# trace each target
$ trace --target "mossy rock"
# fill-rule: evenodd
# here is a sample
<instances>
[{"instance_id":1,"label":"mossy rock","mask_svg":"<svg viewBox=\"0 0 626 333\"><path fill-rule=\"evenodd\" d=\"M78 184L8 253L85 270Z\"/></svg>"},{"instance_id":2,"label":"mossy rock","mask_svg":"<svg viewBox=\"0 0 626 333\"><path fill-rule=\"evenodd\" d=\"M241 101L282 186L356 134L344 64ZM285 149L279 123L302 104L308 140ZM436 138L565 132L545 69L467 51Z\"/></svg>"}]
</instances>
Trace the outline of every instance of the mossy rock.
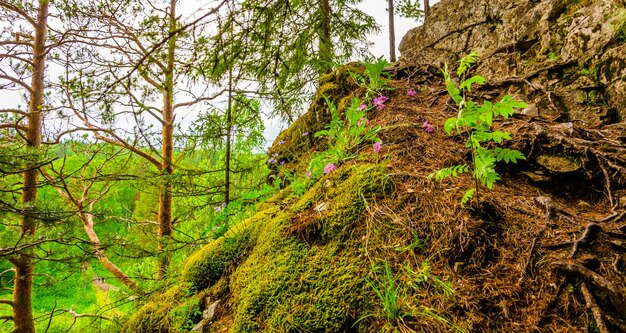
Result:
<instances>
[{"instance_id":1,"label":"mossy rock","mask_svg":"<svg viewBox=\"0 0 626 333\"><path fill-rule=\"evenodd\" d=\"M290 209L295 213L301 212L323 202L328 203L327 207L320 215L318 223L320 240L325 241L345 237L353 223L361 218L365 209L365 201L375 195L387 193L391 186L386 180L386 173L384 167L379 164L365 164L363 165L345 165L340 167L333 173L322 178L310 189Z\"/></svg>"},{"instance_id":2,"label":"mossy rock","mask_svg":"<svg viewBox=\"0 0 626 333\"><path fill-rule=\"evenodd\" d=\"M191 290L199 291L207 288L218 281L227 267L239 261L246 249L250 248L254 239L253 235L254 221L260 219L268 213L267 210L256 213L254 217L250 218L231 228L224 236L217 239L206 245L187 259L183 269L182 280L190 285Z\"/></svg>"},{"instance_id":3,"label":"mossy rock","mask_svg":"<svg viewBox=\"0 0 626 333\"><path fill-rule=\"evenodd\" d=\"M296 160L300 152L307 149L315 143L312 136L315 132L322 130L330 121L331 117L325 97L335 105L340 115L342 114L346 107L350 106L351 101L359 87L350 74L355 73L363 75L364 71L364 67L357 62L338 67L335 71L321 76L319 82L319 87L307 112L301 116L288 128L279 134L269 152L270 157L277 153L277 164L282 161L289 163Z\"/></svg>"},{"instance_id":4,"label":"mossy rock","mask_svg":"<svg viewBox=\"0 0 626 333\"><path fill-rule=\"evenodd\" d=\"M167 333L176 332L172 319L168 314L176 304L178 300L182 298L186 293L185 289L180 286L176 286L162 294L158 295L153 298L142 307L126 322L121 331L123 333Z\"/></svg>"}]
</instances>

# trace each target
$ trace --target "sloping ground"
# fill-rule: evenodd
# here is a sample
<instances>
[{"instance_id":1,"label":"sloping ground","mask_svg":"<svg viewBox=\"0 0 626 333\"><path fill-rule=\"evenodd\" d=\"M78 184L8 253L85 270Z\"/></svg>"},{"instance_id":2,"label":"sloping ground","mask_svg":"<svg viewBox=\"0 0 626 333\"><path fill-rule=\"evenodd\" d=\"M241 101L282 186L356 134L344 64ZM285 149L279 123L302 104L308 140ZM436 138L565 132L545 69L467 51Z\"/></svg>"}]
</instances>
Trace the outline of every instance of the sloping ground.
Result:
<instances>
[{"instance_id":1,"label":"sloping ground","mask_svg":"<svg viewBox=\"0 0 626 333\"><path fill-rule=\"evenodd\" d=\"M438 182L427 177L432 171L472 159L461 138L446 135L441 127L447 118L457 115L438 70L429 66L409 67L394 70L386 108L368 114L372 126L381 125L382 149L378 155L365 145L358 156L317 181L299 197L291 186L258 208L258 214L233 228L226 236L207 245L187 260L180 284L146 304L126 324L124 332L187 332L192 329L204 332L389 332L461 332L626 332L626 262L625 124L620 123L589 129L570 122L559 122L538 116L519 115L495 125L511 132L514 139L506 145L522 150L528 160L499 170L503 178L492 190L480 189L479 203L463 207L458 203L464 191L475 184L470 175ZM342 109L353 96L365 93L347 76L347 70L363 70L354 63L324 77L317 97L309 111L279 137L269 153L287 162L275 172L279 176L292 171L303 176L313 153L325 149L325 141L303 134L321 129L330 117L321 96L327 95ZM475 92L475 99L500 97L499 87L489 86ZM423 129L424 120L434 125L435 131L430 134ZM418 96L408 97L407 89L416 89Z\"/></svg>"}]
</instances>

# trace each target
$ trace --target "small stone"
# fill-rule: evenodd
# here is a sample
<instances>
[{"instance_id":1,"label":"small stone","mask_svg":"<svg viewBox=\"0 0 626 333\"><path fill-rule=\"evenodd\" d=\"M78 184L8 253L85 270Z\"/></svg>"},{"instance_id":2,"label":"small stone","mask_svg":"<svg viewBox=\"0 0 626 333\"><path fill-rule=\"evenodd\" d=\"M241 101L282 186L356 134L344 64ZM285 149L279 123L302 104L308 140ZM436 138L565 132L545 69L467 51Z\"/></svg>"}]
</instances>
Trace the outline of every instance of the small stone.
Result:
<instances>
[{"instance_id":1,"label":"small stone","mask_svg":"<svg viewBox=\"0 0 626 333\"><path fill-rule=\"evenodd\" d=\"M318 213L320 213L328 209L328 203L326 202L322 202L315 206L314 210Z\"/></svg>"},{"instance_id":2,"label":"small stone","mask_svg":"<svg viewBox=\"0 0 626 333\"><path fill-rule=\"evenodd\" d=\"M221 300L216 300L218 301L213 302L208 308L203 311L203 319L207 320L211 320L214 318L217 307L219 305L220 301Z\"/></svg>"},{"instance_id":3,"label":"small stone","mask_svg":"<svg viewBox=\"0 0 626 333\"><path fill-rule=\"evenodd\" d=\"M547 170L553 173L560 174L566 174L575 172L581 169L580 165L574 159L570 157L561 156L553 155L543 154L537 157L536 162Z\"/></svg>"},{"instance_id":4,"label":"small stone","mask_svg":"<svg viewBox=\"0 0 626 333\"><path fill-rule=\"evenodd\" d=\"M532 172L521 172L526 176L533 182L545 182L550 180L551 178L547 176Z\"/></svg>"},{"instance_id":5,"label":"small stone","mask_svg":"<svg viewBox=\"0 0 626 333\"><path fill-rule=\"evenodd\" d=\"M535 117L539 116L539 111L535 104L529 104L528 107L527 107L521 111L521 114L529 116Z\"/></svg>"}]
</instances>

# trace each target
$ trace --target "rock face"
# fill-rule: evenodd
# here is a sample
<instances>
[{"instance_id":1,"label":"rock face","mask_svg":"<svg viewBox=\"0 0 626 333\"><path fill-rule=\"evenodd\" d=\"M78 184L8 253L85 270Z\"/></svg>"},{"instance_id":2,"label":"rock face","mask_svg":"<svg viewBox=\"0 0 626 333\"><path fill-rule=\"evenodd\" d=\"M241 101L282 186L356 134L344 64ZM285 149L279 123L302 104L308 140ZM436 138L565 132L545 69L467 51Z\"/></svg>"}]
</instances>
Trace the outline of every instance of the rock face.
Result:
<instances>
[{"instance_id":1,"label":"rock face","mask_svg":"<svg viewBox=\"0 0 626 333\"><path fill-rule=\"evenodd\" d=\"M459 58L472 51L478 51L482 58L475 71L484 76L492 83L525 82L523 86L510 87L508 92L513 93L535 105L540 115L584 122L588 127L626 121L626 0L547 0L539 1L483 0L469 1L443 0L432 7L427 24L409 31L400 44L401 62L407 64L452 64Z\"/></svg>"}]
</instances>

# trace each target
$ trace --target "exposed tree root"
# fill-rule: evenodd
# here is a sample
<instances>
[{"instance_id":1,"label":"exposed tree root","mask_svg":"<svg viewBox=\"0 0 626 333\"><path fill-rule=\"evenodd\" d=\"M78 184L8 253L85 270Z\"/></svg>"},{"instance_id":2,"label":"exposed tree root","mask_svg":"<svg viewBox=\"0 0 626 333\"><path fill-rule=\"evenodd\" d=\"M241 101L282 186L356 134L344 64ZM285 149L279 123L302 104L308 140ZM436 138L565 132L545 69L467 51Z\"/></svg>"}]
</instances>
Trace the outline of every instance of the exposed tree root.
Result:
<instances>
[{"instance_id":1,"label":"exposed tree root","mask_svg":"<svg viewBox=\"0 0 626 333\"><path fill-rule=\"evenodd\" d=\"M587 308L591 310L593 316L596 323L596 326L600 333L608 333L610 332L606 325L604 321L604 316L602 311L595 301L595 298L589 289L585 281L581 286L581 291L585 299Z\"/></svg>"},{"instance_id":2,"label":"exposed tree root","mask_svg":"<svg viewBox=\"0 0 626 333\"><path fill-rule=\"evenodd\" d=\"M619 290L617 286L600 275L578 263L569 261L558 261L552 264L556 268L562 271L573 274L587 282L588 282L605 292L618 313L622 316L626 316L626 298Z\"/></svg>"}]
</instances>

